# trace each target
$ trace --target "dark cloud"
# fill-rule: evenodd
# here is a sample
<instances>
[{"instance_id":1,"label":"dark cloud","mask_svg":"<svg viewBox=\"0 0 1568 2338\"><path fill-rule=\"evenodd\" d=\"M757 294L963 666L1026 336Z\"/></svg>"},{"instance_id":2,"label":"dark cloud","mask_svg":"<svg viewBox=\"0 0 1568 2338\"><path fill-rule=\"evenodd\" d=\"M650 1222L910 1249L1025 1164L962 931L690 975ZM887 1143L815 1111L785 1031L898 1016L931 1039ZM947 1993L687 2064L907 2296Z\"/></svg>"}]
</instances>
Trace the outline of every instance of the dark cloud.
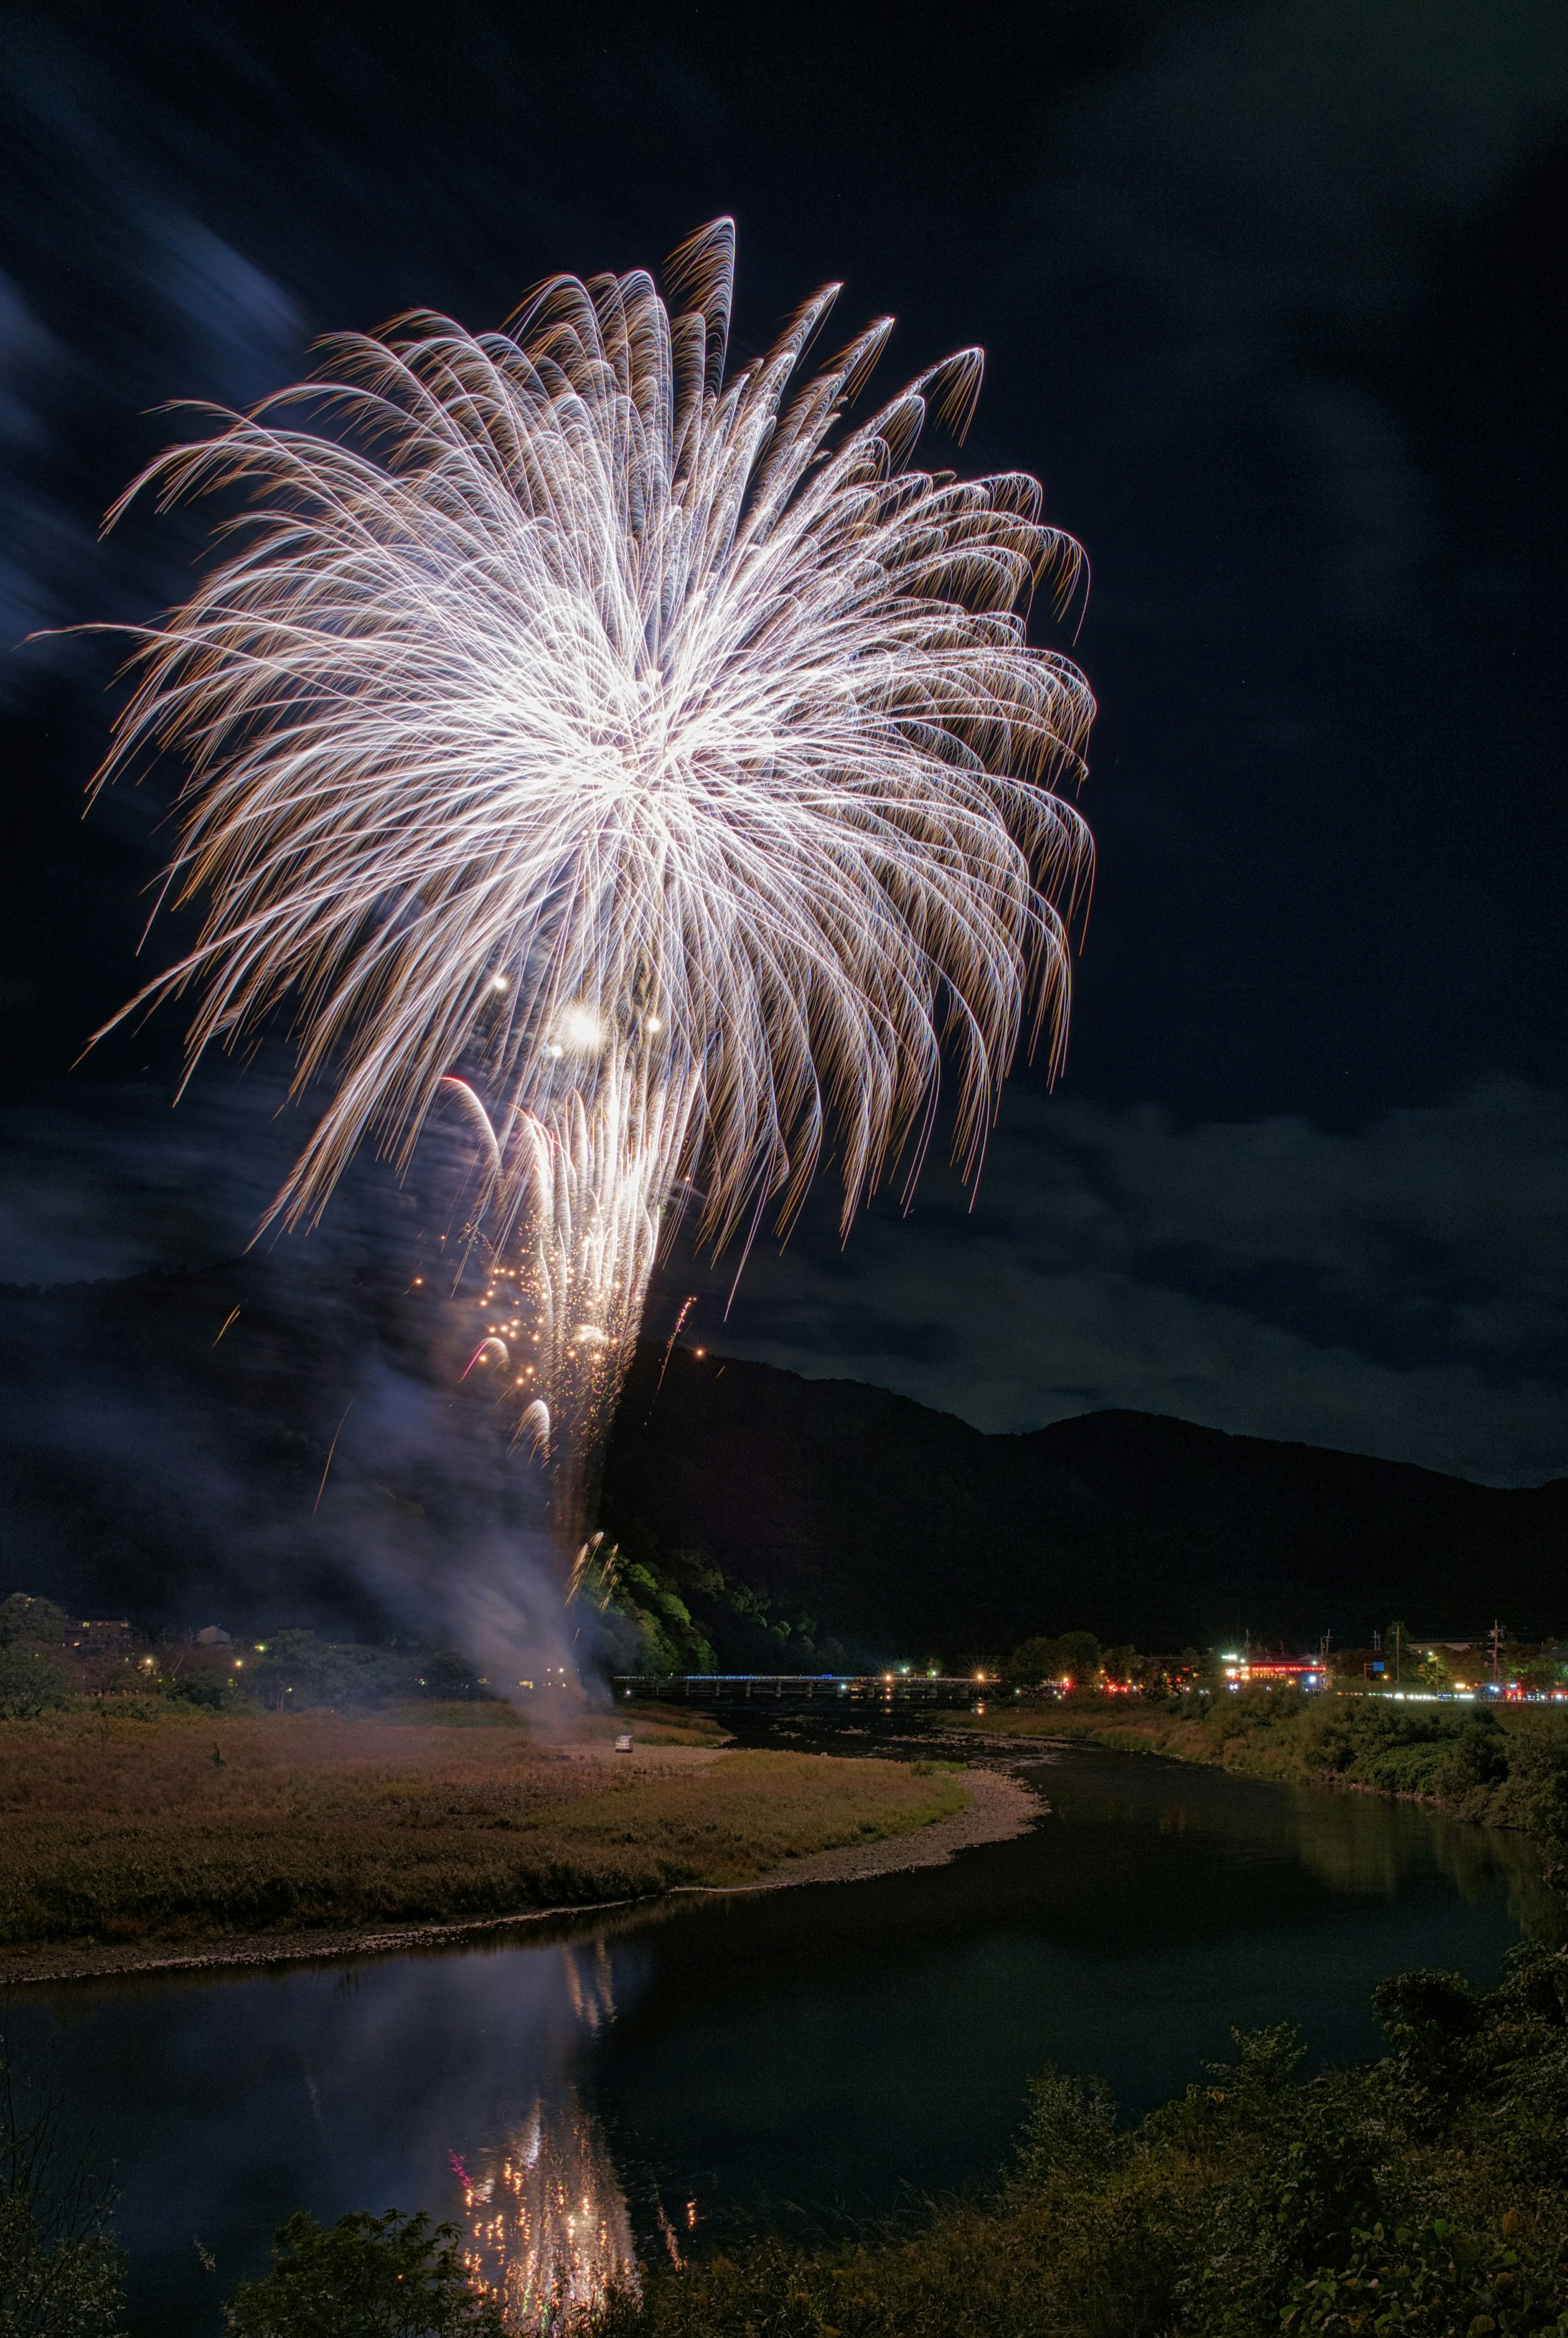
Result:
<instances>
[{"instance_id":1,"label":"dark cloud","mask_svg":"<svg viewBox=\"0 0 1568 2338\"><path fill-rule=\"evenodd\" d=\"M1005 1106L974 1210L938 1172L909 1218L877 1211L839 1252L813 1232L780 1258L754 1254L728 1324L719 1328L717 1285L690 1337L816 1376L838 1373L879 1382L993 1429L1019 1430L1099 1406L1125 1406L1180 1415L1232 1431L1303 1439L1460 1471L1495 1482L1528 1482L1568 1467L1563 1390L1568 1376L1568 1110L1561 1098L1499 1081L1433 1108L1397 1111L1349 1135L1292 1118L1182 1129L1155 1106L1129 1111L1016 1098Z\"/></svg>"},{"instance_id":2,"label":"dark cloud","mask_svg":"<svg viewBox=\"0 0 1568 2338\"><path fill-rule=\"evenodd\" d=\"M164 1084L97 1081L87 1076L54 1097L15 1106L0 1117L6 1167L0 1187L0 1284L46 1285L127 1276L160 1268L202 1265L236 1256L248 1248L292 1159L302 1125L286 1107L283 1079L266 1065L241 1080L235 1066L202 1081L177 1105ZM351 1201L333 1226L355 1217Z\"/></svg>"}]
</instances>

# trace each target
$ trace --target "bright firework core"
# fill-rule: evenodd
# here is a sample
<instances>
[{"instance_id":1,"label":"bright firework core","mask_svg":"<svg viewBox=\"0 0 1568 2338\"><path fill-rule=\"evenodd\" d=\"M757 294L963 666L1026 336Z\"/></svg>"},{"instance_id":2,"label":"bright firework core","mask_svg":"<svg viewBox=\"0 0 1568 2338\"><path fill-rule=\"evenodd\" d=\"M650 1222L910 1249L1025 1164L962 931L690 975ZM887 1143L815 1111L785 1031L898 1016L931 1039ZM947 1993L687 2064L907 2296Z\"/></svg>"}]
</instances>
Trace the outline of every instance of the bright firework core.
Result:
<instances>
[{"instance_id":1,"label":"bright firework core","mask_svg":"<svg viewBox=\"0 0 1568 2338\"><path fill-rule=\"evenodd\" d=\"M191 1050L233 1038L293 994L299 1086L324 1080L331 1099L275 1208L289 1224L313 1220L366 1135L405 1164L439 1101L461 1114L476 1148L466 1230L493 1275L475 1370L505 1372L515 1432L550 1456L563 1548L581 1545L601 1451L676 1194L699 1195L700 1235L717 1245L797 1211L829 1134L842 1163L844 1225L897 1154L916 1173L947 1064L962 1169L973 1176L1019 1038L1064 1042L1069 920L1090 863L1086 829L1058 789L1079 781L1093 701L1073 664L1025 641L1028 600L1044 584L1062 607L1082 574L1077 545L1043 523L1037 483L909 467L929 410L962 435L980 384L978 350L935 365L854 427L846 419L892 329L877 320L802 385L795 376L838 291L815 293L766 356L726 375L734 230L718 221L673 255L662 300L648 275L551 280L503 332L477 337L427 313L332 345L322 376L150 467L163 499L236 486L252 497L232 553L164 623L138 635L142 673L100 781L151 749L183 751L191 765L172 897L207 901L199 946L152 991L199 987ZM323 432L289 427L302 403L315 406Z\"/></svg>"}]
</instances>

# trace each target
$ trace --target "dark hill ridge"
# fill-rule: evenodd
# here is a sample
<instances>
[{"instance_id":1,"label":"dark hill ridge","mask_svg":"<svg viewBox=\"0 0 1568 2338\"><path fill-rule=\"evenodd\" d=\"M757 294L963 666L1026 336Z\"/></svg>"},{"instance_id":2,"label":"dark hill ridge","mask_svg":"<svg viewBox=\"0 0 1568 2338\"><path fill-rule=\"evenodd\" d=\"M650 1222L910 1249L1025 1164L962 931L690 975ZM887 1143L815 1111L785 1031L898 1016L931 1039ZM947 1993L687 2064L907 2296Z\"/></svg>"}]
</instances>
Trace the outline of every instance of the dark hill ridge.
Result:
<instances>
[{"instance_id":1,"label":"dark hill ridge","mask_svg":"<svg viewBox=\"0 0 1568 2338\"><path fill-rule=\"evenodd\" d=\"M1023 1435L989 1435L888 1391L846 1380L810 1380L766 1366L677 1351L655 1400L660 1351L640 1351L618 1418L605 1471L604 1523L630 1547L699 1550L724 1573L838 1640L854 1658L978 1659L1035 1632L1088 1625L1105 1638L1164 1648L1226 1643L1243 1631L1315 1645L1326 1628L1346 1642L1401 1616L1419 1631L1460 1635L1502 1621L1511 1630L1550 1635L1568 1630L1568 1478L1529 1491L1499 1490L1409 1466L1308 1446L1230 1435L1171 1418L1125 1411L1094 1412Z\"/></svg>"},{"instance_id":2,"label":"dark hill ridge","mask_svg":"<svg viewBox=\"0 0 1568 2338\"><path fill-rule=\"evenodd\" d=\"M1242 1630L1315 1643L1325 1627L1344 1640L1400 1616L1417 1630L1568 1632L1568 1481L1515 1493L1363 1457L1223 1434L1173 1419L1127 1412L1093 1413L1022 1436L991 1436L883 1390L677 1351L655 1401L662 1348L639 1351L607 1459L603 1522L633 1556L697 1551L779 1621L811 1627L782 1643L723 1597L704 1607L697 1568L674 1575L725 1665L979 1658L1034 1632L1082 1625L1154 1648L1224 1644ZM485 1404L453 1401L467 1332L400 1282L289 1250L204 1269L48 1290L0 1290L0 1589L38 1590L85 1613L132 1613L147 1623L312 1624L328 1630L381 1630L441 1605L456 1552L538 1547L540 1489L489 1429Z\"/></svg>"}]
</instances>

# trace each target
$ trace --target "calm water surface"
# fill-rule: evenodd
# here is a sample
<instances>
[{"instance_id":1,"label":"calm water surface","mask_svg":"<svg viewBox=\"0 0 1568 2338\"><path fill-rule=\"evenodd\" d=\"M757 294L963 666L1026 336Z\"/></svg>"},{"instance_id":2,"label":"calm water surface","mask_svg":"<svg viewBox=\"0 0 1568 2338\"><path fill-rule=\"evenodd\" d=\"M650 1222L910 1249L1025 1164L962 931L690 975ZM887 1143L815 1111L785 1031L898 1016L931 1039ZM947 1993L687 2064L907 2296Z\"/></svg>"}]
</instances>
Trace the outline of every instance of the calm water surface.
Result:
<instances>
[{"instance_id":1,"label":"calm water surface","mask_svg":"<svg viewBox=\"0 0 1568 2338\"><path fill-rule=\"evenodd\" d=\"M1108 2077L1127 2112L1142 2111L1229 2051L1230 2027L1296 2019L1318 2059L1373 2051L1372 1984L1404 1965L1441 1963L1488 1981L1521 1930L1551 1926L1553 1903L1523 1841L1367 1797L1277 1787L1130 1757L1072 1753L1031 1773L1051 1811L1025 1838L963 1853L950 1867L861 1883L691 1902L469 1950L246 1973L79 1985L23 1995L10 2014L13 2041L51 2058L68 2103L92 2121L99 2159L115 2163L137 2333L208 2338L234 2279L264 2269L270 2231L299 2205L327 2220L350 2208L423 2207L461 2224L477 2257L520 2304L561 2274L585 2294L639 2254L684 2251L740 2224L874 2213L990 2173L1009 2151L1029 2075L1047 2061Z\"/></svg>"}]
</instances>

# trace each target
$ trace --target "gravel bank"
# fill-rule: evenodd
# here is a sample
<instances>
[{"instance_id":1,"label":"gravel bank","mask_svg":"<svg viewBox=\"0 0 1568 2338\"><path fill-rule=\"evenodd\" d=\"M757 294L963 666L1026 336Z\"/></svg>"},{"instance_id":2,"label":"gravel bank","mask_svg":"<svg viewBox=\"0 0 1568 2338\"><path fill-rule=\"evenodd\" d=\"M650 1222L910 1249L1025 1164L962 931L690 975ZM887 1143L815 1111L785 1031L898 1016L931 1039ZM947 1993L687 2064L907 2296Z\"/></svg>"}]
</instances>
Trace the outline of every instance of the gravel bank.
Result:
<instances>
[{"instance_id":1,"label":"gravel bank","mask_svg":"<svg viewBox=\"0 0 1568 2338\"><path fill-rule=\"evenodd\" d=\"M670 1896L689 1892L718 1897L720 1892L764 1891L808 1884L868 1880L889 1873L947 1864L958 1851L1023 1835L1050 1806L1035 1793L1004 1770L970 1769L965 1781L971 1798L968 1807L917 1832L809 1854L752 1884L726 1887L677 1887Z\"/></svg>"}]
</instances>

